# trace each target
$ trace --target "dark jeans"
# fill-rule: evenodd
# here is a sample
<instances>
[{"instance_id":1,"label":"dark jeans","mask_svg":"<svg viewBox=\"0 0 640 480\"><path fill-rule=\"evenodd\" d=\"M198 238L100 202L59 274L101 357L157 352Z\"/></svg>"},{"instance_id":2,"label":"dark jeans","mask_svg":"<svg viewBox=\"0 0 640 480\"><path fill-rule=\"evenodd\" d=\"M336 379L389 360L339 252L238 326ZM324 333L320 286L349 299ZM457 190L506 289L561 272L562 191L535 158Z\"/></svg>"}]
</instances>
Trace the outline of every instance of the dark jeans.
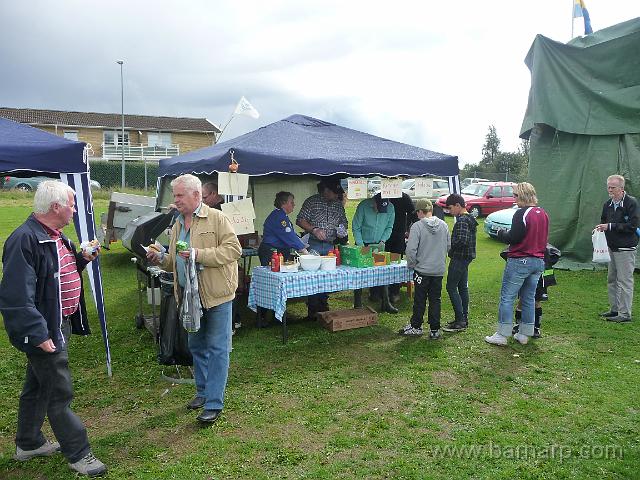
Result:
<instances>
[{"instance_id":1,"label":"dark jeans","mask_svg":"<svg viewBox=\"0 0 640 480\"><path fill-rule=\"evenodd\" d=\"M423 323L423 318L425 311L426 303L428 298L428 321L431 330L437 330L440 328L441 306L442 276L428 276L415 271L414 274L414 297L413 314L411 318L411 325L415 328L421 328Z\"/></svg>"},{"instance_id":2,"label":"dark jeans","mask_svg":"<svg viewBox=\"0 0 640 480\"><path fill-rule=\"evenodd\" d=\"M73 399L73 388L68 363L68 353L66 349L57 353L33 354L27 355L28 362L24 386L19 401L16 445L23 450L33 450L42 446L46 440L41 430L46 415L54 434L60 444L62 453L70 463L75 463L91 451L86 430L80 418L71 410L70 405ZM66 341L70 337L70 327L68 321L63 321L63 333Z\"/></svg>"},{"instance_id":3,"label":"dark jeans","mask_svg":"<svg viewBox=\"0 0 640 480\"><path fill-rule=\"evenodd\" d=\"M446 287L455 315L455 321L464 321L468 316L469 301L468 282L468 268L471 260L452 258L449 264Z\"/></svg>"}]
</instances>

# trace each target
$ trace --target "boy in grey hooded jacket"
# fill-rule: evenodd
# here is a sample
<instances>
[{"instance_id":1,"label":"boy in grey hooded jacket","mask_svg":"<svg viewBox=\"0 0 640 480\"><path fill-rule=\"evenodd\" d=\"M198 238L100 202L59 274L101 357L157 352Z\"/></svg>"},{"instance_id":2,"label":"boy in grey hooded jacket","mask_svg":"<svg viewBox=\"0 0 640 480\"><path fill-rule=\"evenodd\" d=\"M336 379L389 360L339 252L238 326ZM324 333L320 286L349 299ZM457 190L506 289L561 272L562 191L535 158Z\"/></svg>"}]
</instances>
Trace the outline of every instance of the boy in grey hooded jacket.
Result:
<instances>
[{"instance_id":1,"label":"boy in grey hooded jacket","mask_svg":"<svg viewBox=\"0 0 640 480\"><path fill-rule=\"evenodd\" d=\"M440 339L441 297L442 281L446 268L447 253L450 247L450 237L448 225L442 220L432 215L433 211L432 203L426 199L417 200L416 209L419 220L412 225L406 249L407 266L414 270L414 285L415 289L413 311L410 323L401 329L399 333L403 335L423 335L422 327L427 299L429 303L428 308L428 320L430 327L430 339Z\"/></svg>"}]
</instances>

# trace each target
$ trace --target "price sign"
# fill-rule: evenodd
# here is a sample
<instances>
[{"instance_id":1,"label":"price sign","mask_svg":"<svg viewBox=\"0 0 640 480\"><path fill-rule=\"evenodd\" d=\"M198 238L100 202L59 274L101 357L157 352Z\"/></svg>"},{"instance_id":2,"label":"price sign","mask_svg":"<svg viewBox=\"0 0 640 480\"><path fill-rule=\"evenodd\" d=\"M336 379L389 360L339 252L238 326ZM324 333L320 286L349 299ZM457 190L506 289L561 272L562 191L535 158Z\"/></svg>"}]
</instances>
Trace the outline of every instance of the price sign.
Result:
<instances>
[{"instance_id":1,"label":"price sign","mask_svg":"<svg viewBox=\"0 0 640 480\"><path fill-rule=\"evenodd\" d=\"M348 186L347 199L363 199L367 198L367 178L348 178Z\"/></svg>"},{"instance_id":2,"label":"price sign","mask_svg":"<svg viewBox=\"0 0 640 480\"><path fill-rule=\"evenodd\" d=\"M414 196L419 198L424 197L433 197L433 179L429 178L420 177L415 179L415 187Z\"/></svg>"},{"instance_id":3,"label":"price sign","mask_svg":"<svg viewBox=\"0 0 640 480\"><path fill-rule=\"evenodd\" d=\"M381 198L398 198L402 197L402 179L391 178L383 178L381 182Z\"/></svg>"}]
</instances>

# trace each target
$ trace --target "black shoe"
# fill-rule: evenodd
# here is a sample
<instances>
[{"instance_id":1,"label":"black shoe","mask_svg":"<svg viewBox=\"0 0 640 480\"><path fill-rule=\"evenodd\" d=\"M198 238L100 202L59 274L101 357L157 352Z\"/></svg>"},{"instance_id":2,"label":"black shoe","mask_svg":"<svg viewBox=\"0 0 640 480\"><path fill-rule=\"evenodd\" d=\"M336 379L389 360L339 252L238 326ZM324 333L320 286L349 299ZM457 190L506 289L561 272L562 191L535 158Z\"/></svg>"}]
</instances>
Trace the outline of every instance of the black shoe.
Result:
<instances>
[{"instance_id":1,"label":"black shoe","mask_svg":"<svg viewBox=\"0 0 640 480\"><path fill-rule=\"evenodd\" d=\"M514 335L519 332L519 324L515 324L512 329L512 335Z\"/></svg>"},{"instance_id":2,"label":"black shoe","mask_svg":"<svg viewBox=\"0 0 640 480\"><path fill-rule=\"evenodd\" d=\"M622 323L631 322L632 320L633 319L629 316L619 315L612 317L607 317L606 320L612 322L618 323Z\"/></svg>"},{"instance_id":3,"label":"black shoe","mask_svg":"<svg viewBox=\"0 0 640 480\"><path fill-rule=\"evenodd\" d=\"M540 328L535 328L534 326L534 332L531 338L538 339L542 337Z\"/></svg>"},{"instance_id":4,"label":"black shoe","mask_svg":"<svg viewBox=\"0 0 640 480\"><path fill-rule=\"evenodd\" d=\"M205 409L197 416L197 420L204 423L213 423L218 419L221 414L221 410L211 410Z\"/></svg>"},{"instance_id":5,"label":"black shoe","mask_svg":"<svg viewBox=\"0 0 640 480\"><path fill-rule=\"evenodd\" d=\"M605 318L610 318L618 316L618 312L612 311L609 311L601 313L598 315Z\"/></svg>"},{"instance_id":6,"label":"black shoe","mask_svg":"<svg viewBox=\"0 0 640 480\"><path fill-rule=\"evenodd\" d=\"M195 396L186 406L186 408L191 410L195 410L199 409L203 407L205 403L205 398L197 396Z\"/></svg>"},{"instance_id":7,"label":"black shoe","mask_svg":"<svg viewBox=\"0 0 640 480\"><path fill-rule=\"evenodd\" d=\"M455 321L448 323L445 327L441 328L446 332L457 332L464 331L468 326L466 322L460 321Z\"/></svg>"}]
</instances>

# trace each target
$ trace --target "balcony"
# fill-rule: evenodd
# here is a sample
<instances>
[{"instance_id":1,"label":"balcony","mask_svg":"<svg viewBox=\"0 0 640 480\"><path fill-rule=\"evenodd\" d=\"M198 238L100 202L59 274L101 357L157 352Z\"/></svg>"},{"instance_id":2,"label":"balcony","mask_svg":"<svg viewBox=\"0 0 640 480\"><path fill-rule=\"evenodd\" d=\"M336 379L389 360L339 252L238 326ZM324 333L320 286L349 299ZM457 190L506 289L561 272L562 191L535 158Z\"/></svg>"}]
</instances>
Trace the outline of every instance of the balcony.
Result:
<instances>
[{"instance_id":1,"label":"balcony","mask_svg":"<svg viewBox=\"0 0 640 480\"><path fill-rule=\"evenodd\" d=\"M122 145L106 144L102 143L103 158L109 160L121 160L123 148L125 160L137 161L150 160L156 160L176 156L180 154L180 150L179 145L163 146L152 146L140 144L130 144Z\"/></svg>"}]
</instances>

